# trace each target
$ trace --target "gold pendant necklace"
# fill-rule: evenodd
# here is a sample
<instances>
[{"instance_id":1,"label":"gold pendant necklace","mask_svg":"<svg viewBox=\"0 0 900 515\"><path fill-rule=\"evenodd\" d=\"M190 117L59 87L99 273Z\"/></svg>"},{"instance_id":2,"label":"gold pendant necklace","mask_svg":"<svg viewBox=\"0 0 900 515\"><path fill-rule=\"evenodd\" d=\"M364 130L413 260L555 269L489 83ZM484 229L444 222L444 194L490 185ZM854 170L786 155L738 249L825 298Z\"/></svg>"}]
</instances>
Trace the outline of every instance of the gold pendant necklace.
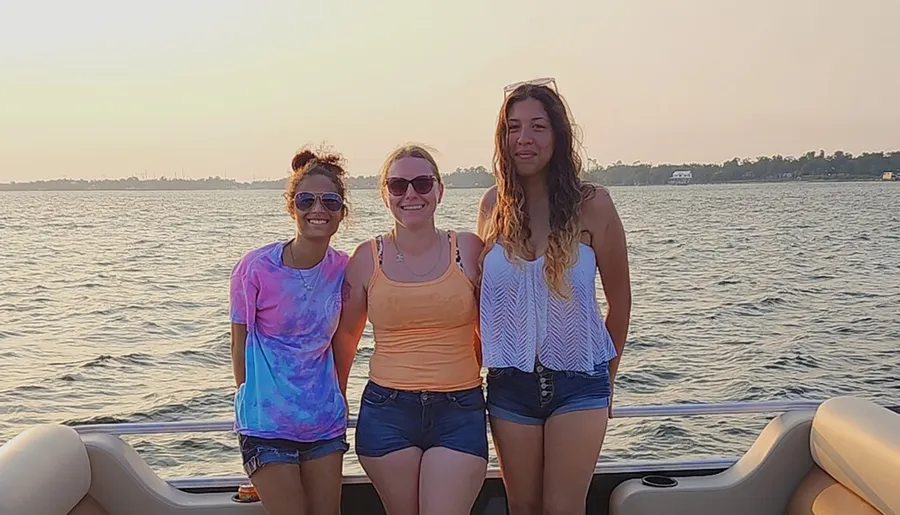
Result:
<instances>
[{"instance_id":1,"label":"gold pendant necklace","mask_svg":"<svg viewBox=\"0 0 900 515\"><path fill-rule=\"evenodd\" d=\"M423 273L418 273L411 269L408 265L404 263L404 255L400 247L395 231L392 229L390 234L396 250L396 254L395 261L398 263L402 263L409 272L418 277L422 277L428 275L434 270L438 263L442 254L442 250L440 245L438 245L438 252L430 269ZM435 228L435 234L439 244L440 242L440 232Z\"/></svg>"}]
</instances>

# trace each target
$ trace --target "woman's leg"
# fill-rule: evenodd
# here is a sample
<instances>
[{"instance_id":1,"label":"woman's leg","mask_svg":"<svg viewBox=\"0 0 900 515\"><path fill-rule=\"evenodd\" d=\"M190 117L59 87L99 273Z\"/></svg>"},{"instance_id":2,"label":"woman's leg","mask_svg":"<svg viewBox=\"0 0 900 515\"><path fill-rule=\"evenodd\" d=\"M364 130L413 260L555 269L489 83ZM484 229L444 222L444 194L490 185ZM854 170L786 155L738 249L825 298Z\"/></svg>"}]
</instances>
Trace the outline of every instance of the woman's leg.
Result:
<instances>
[{"instance_id":1,"label":"woman's leg","mask_svg":"<svg viewBox=\"0 0 900 515\"><path fill-rule=\"evenodd\" d=\"M418 495L419 473L422 451L415 443L419 438L422 420L422 405L416 401L414 394L383 387L369 381L363 392L358 418L356 433L356 452L360 464L371 480L388 515L418 515Z\"/></svg>"},{"instance_id":2,"label":"woman's leg","mask_svg":"<svg viewBox=\"0 0 900 515\"><path fill-rule=\"evenodd\" d=\"M303 485L301 479L301 471L299 465L280 463L272 463L263 466L257 470L250 476L250 480L256 490L264 509L268 515L306 515Z\"/></svg>"},{"instance_id":3,"label":"woman's leg","mask_svg":"<svg viewBox=\"0 0 900 515\"><path fill-rule=\"evenodd\" d=\"M569 412L553 416L546 422L544 432L543 514L548 515L583 515L585 511L585 502L597 463L607 427L608 411L606 407L599 409Z\"/></svg>"},{"instance_id":4,"label":"woman's leg","mask_svg":"<svg viewBox=\"0 0 900 515\"><path fill-rule=\"evenodd\" d=\"M547 419L544 428L543 514L548 515L584 514L587 496L607 429L609 398L611 392L607 364L598 364L592 374L569 372L554 372L552 377L554 404L552 415Z\"/></svg>"},{"instance_id":5,"label":"woman's leg","mask_svg":"<svg viewBox=\"0 0 900 515\"><path fill-rule=\"evenodd\" d=\"M426 402L424 439L428 446L422 460L419 482L419 515L469 515L484 483L488 460L488 447L484 392L480 386L461 391L430 394Z\"/></svg>"},{"instance_id":6,"label":"woman's leg","mask_svg":"<svg viewBox=\"0 0 900 515\"><path fill-rule=\"evenodd\" d=\"M268 515L305 515L303 485L301 480L300 461L300 451L296 443L283 440L272 440L243 435L239 435L239 444L245 470L259 497L265 510Z\"/></svg>"},{"instance_id":7,"label":"woman's leg","mask_svg":"<svg viewBox=\"0 0 900 515\"><path fill-rule=\"evenodd\" d=\"M418 491L420 466L423 453L418 447L408 447L380 457L367 457L359 456L359 462L371 480L385 508L387 515L418 515L419 497Z\"/></svg>"},{"instance_id":8,"label":"woman's leg","mask_svg":"<svg viewBox=\"0 0 900 515\"><path fill-rule=\"evenodd\" d=\"M544 429L542 425L522 424L491 416L490 420L492 437L499 462L506 492L509 515L541 515L543 499Z\"/></svg>"},{"instance_id":9,"label":"woman's leg","mask_svg":"<svg viewBox=\"0 0 900 515\"><path fill-rule=\"evenodd\" d=\"M540 388L538 375L507 368L490 370L488 376L488 410L492 437L499 462L507 498L507 504L510 515L541 515L543 492L544 441L543 414L540 409Z\"/></svg>"},{"instance_id":10,"label":"woman's leg","mask_svg":"<svg viewBox=\"0 0 900 515\"><path fill-rule=\"evenodd\" d=\"M342 476L342 456L349 447L344 436L316 442L297 442L280 439L266 439L239 435L239 441L245 469L268 515L336 515L340 513L340 503Z\"/></svg>"},{"instance_id":11,"label":"woman's leg","mask_svg":"<svg viewBox=\"0 0 900 515\"><path fill-rule=\"evenodd\" d=\"M343 457L348 447L344 436L315 444L306 453L301 455L302 460L300 466L301 478L306 499L306 505L309 515L340 515L342 486L342 473Z\"/></svg>"},{"instance_id":12,"label":"woman's leg","mask_svg":"<svg viewBox=\"0 0 900 515\"><path fill-rule=\"evenodd\" d=\"M418 497L419 515L469 515L483 485L488 462L482 457L441 447L433 447L423 454L420 468Z\"/></svg>"}]
</instances>

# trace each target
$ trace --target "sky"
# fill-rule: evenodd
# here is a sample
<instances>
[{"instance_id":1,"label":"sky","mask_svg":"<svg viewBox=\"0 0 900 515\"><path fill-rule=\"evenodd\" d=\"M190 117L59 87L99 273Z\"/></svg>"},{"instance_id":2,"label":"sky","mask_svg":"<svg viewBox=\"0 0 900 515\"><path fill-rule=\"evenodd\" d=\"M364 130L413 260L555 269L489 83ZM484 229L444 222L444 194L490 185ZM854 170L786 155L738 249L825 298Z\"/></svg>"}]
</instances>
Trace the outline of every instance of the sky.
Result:
<instances>
[{"instance_id":1,"label":"sky","mask_svg":"<svg viewBox=\"0 0 900 515\"><path fill-rule=\"evenodd\" d=\"M604 164L710 162L762 155L799 155L809 150L861 152L900 149L900 0L584 0L580 1L486 0L427 1L275 0L31 0L0 3L0 182L61 178L182 177L226 176L240 180L283 178L297 148L326 142L345 156L352 175L375 175L386 155L399 144L416 141L434 147L442 170L490 164L496 118L506 84L535 77L554 76L583 134L584 153Z\"/></svg>"}]
</instances>

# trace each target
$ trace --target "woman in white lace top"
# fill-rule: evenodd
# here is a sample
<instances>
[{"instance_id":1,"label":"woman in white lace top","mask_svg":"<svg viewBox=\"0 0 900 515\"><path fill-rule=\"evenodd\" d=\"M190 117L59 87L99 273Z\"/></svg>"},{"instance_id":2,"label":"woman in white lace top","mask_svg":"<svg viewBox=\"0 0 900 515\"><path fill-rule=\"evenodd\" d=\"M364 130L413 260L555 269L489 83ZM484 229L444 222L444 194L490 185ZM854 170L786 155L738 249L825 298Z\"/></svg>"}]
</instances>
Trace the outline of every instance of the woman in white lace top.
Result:
<instances>
[{"instance_id":1,"label":"woman in white lace top","mask_svg":"<svg viewBox=\"0 0 900 515\"><path fill-rule=\"evenodd\" d=\"M607 189L580 181L582 170L569 113L551 78L508 86L496 129L494 167L497 184L482 197L478 221L478 233L485 240L480 291L480 328L484 366L488 367L487 398L492 435L498 454L511 515L584 513L586 498L606 430L616 373L627 335L631 308L631 293L625 231ZM608 305L605 321L597 304L595 278L599 274Z\"/></svg>"}]
</instances>

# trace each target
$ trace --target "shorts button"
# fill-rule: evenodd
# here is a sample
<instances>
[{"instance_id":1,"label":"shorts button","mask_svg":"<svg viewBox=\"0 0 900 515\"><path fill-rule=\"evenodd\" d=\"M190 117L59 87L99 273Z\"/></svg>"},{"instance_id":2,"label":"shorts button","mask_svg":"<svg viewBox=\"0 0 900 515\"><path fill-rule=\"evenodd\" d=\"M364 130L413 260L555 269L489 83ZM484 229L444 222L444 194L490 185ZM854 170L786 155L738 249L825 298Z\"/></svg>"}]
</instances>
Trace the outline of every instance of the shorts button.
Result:
<instances>
[{"instance_id":1,"label":"shorts button","mask_svg":"<svg viewBox=\"0 0 900 515\"><path fill-rule=\"evenodd\" d=\"M537 372L539 372L539 373L544 371L544 367L539 365L539 366L536 367Z\"/></svg>"},{"instance_id":2,"label":"shorts button","mask_svg":"<svg viewBox=\"0 0 900 515\"><path fill-rule=\"evenodd\" d=\"M541 393L542 396L546 396L549 395L549 392L545 390L542 390Z\"/></svg>"}]
</instances>

